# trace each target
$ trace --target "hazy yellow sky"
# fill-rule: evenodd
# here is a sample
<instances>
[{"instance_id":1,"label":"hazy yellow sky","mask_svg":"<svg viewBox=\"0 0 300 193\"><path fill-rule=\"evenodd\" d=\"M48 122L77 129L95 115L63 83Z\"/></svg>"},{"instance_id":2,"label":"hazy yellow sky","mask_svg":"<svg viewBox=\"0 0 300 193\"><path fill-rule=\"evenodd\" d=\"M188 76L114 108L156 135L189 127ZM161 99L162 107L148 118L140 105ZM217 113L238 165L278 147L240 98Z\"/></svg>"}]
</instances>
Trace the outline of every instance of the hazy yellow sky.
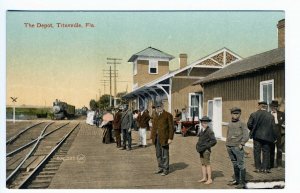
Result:
<instances>
[{"instance_id":1,"label":"hazy yellow sky","mask_svg":"<svg viewBox=\"0 0 300 193\"><path fill-rule=\"evenodd\" d=\"M105 91L99 80L108 79L103 76L103 69L109 69L106 57L115 57L123 59L118 68L118 80L127 81L118 83L117 91L121 92L126 90L131 91L132 79L132 65L127 62L130 56L150 46L161 50L176 57L171 63L170 70L178 68L178 54L187 53L189 63L207 55L221 48L226 47L244 57L272 49L277 48L277 32L276 25L279 20L284 18L284 12L277 11L257 12L231 12L227 11L219 12L210 11L158 12L32 12L7 12L7 66L6 70L7 80L7 92L6 99L7 105L11 105L10 96L19 97L17 105L29 105L50 106L56 98L80 108L88 105L90 100L99 97L99 88L102 95ZM68 24L79 23L84 26L80 28L58 28L56 23L64 23ZM53 28L26 27L24 23L37 24L52 24ZM85 23L92 23L94 27L85 27ZM109 92L108 85L105 93Z\"/></svg>"}]
</instances>

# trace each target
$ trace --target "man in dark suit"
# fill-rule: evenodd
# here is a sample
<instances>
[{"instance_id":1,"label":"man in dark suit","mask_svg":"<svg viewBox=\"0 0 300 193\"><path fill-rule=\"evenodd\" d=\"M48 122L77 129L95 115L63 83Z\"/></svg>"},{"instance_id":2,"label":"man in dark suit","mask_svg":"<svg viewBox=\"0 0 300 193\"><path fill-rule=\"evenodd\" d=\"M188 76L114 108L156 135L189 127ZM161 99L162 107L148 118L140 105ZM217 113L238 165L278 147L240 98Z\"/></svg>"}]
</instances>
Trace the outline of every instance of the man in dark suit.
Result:
<instances>
[{"instance_id":1,"label":"man in dark suit","mask_svg":"<svg viewBox=\"0 0 300 193\"><path fill-rule=\"evenodd\" d=\"M121 126L122 110L122 106L119 106L118 110L114 116L113 124L113 128L115 133L116 138L117 148L120 148L121 146Z\"/></svg>"},{"instance_id":2,"label":"man in dark suit","mask_svg":"<svg viewBox=\"0 0 300 193\"><path fill-rule=\"evenodd\" d=\"M122 108L123 108L123 111L121 119L121 125L123 140L123 145L122 150L125 150L126 148L126 140L128 143L128 151L132 150L131 143L132 142L131 131L133 123L133 116L132 112L128 109L128 105L126 104L124 104Z\"/></svg>"},{"instance_id":3,"label":"man in dark suit","mask_svg":"<svg viewBox=\"0 0 300 193\"><path fill-rule=\"evenodd\" d=\"M157 114L158 115L153 118L153 127L151 131L151 138L154 145L155 143L157 162L158 160L158 168L159 168L156 174L160 174L163 176L168 175L169 171L169 145L172 141L174 136L174 130L173 115L168 112L167 112L163 109L163 105L161 101L156 103Z\"/></svg>"},{"instance_id":4,"label":"man in dark suit","mask_svg":"<svg viewBox=\"0 0 300 193\"><path fill-rule=\"evenodd\" d=\"M270 173L270 147L276 140L275 127L275 123L274 118L267 110L267 102L263 101L262 101L258 103L258 106L259 110L251 114L248 121L247 125L249 130L250 130L250 138L253 138L254 144L253 152L254 151L255 172L259 172ZM263 154L261 160L261 153Z\"/></svg>"},{"instance_id":5,"label":"man in dark suit","mask_svg":"<svg viewBox=\"0 0 300 193\"><path fill-rule=\"evenodd\" d=\"M147 146L146 137L146 132L148 128L149 130L149 123L150 117L149 113L147 109L144 109L143 105L141 105L139 109L140 109L140 113L139 111L137 118L137 122L139 130L139 141L140 145L139 146L145 147Z\"/></svg>"},{"instance_id":6,"label":"man in dark suit","mask_svg":"<svg viewBox=\"0 0 300 193\"><path fill-rule=\"evenodd\" d=\"M277 149L276 159L276 163L277 167L282 167L282 158L283 146L282 142L283 142L282 138L284 137L284 130L283 126L282 126L285 121L285 113L281 111L277 110L279 105L277 100L273 100L270 104L271 109L271 113L274 117L276 128L275 130L277 138L276 144L272 144L271 146L270 159L270 167L272 168L274 167L275 149L275 145Z\"/></svg>"}]
</instances>

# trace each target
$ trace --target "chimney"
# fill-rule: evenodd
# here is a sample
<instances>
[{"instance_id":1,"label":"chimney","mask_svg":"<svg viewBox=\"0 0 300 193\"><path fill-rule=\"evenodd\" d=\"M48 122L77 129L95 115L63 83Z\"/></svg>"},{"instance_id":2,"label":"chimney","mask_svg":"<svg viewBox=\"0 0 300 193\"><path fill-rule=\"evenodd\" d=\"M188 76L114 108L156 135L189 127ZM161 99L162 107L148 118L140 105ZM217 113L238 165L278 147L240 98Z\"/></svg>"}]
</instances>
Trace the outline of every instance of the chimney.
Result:
<instances>
[{"instance_id":1,"label":"chimney","mask_svg":"<svg viewBox=\"0 0 300 193\"><path fill-rule=\"evenodd\" d=\"M278 33L278 47L281 48L285 47L285 19L283 19L279 21L277 25L278 31L277 29Z\"/></svg>"},{"instance_id":2,"label":"chimney","mask_svg":"<svg viewBox=\"0 0 300 193\"><path fill-rule=\"evenodd\" d=\"M186 65L187 67L187 54L179 54L179 59L180 69L185 67Z\"/></svg>"}]
</instances>

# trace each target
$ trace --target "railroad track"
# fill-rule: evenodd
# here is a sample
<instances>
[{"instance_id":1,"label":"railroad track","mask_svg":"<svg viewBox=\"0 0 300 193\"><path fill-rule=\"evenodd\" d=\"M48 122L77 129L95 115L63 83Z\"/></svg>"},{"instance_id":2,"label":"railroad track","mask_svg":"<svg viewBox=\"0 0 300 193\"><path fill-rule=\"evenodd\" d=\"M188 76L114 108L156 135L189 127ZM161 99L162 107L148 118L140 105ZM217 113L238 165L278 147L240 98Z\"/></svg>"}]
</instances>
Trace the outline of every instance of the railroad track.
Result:
<instances>
[{"instance_id":1,"label":"railroad track","mask_svg":"<svg viewBox=\"0 0 300 193\"><path fill-rule=\"evenodd\" d=\"M53 122L50 122L41 130L39 135L37 138L33 139L19 147L18 147L7 154L7 172L6 184L8 188L47 188L50 184L51 180L63 159L57 159L57 155L61 157L65 156L73 141L76 135L77 135L79 123L75 124L71 124L67 123L54 127ZM11 164L8 164L12 159L16 159L15 163ZM15 142L16 142L20 139L16 139Z\"/></svg>"}]
</instances>

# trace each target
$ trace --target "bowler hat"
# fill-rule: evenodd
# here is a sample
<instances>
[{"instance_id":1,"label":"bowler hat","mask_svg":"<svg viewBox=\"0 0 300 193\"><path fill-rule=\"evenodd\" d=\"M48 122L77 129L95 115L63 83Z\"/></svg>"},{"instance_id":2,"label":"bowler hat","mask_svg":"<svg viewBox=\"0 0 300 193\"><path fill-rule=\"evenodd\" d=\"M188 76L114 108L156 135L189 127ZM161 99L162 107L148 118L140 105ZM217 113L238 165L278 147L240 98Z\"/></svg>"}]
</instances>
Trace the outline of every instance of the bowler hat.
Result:
<instances>
[{"instance_id":1,"label":"bowler hat","mask_svg":"<svg viewBox=\"0 0 300 193\"><path fill-rule=\"evenodd\" d=\"M241 109L238 107L232 107L234 108L230 109L231 113L241 113Z\"/></svg>"},{"instance_id":2,"label":"bowler hat","mask_svg":"<svg viewBox=\"0 0 300 193\"><path fill-rule=\"evenodd\" d=\"M262 105L267 105L267 102L265 101L260 101L259 100L258 105L264 104Z\"/></svg>"},{"instance_id":3,"label":"bowler hat","mask_svg":"<svg viewBox=\"0 0 300 193\"><path fill-rule=\"evenodd\" d=\"M211 122L211 120L208 116L204 116L200 119L201 123L203 121L207 122Z\"/></svg>"},{"instance_id":4,"label":"bowler hat","mask_svg":"<svg viewBox=\"0 0 300 193\"><path fill-rule=\"evenodd\" d=\"M271 101L270 106L276 107L280 106L279 105L277 100L272 100L272 103Z\"/></svg>"}]
</instances>

